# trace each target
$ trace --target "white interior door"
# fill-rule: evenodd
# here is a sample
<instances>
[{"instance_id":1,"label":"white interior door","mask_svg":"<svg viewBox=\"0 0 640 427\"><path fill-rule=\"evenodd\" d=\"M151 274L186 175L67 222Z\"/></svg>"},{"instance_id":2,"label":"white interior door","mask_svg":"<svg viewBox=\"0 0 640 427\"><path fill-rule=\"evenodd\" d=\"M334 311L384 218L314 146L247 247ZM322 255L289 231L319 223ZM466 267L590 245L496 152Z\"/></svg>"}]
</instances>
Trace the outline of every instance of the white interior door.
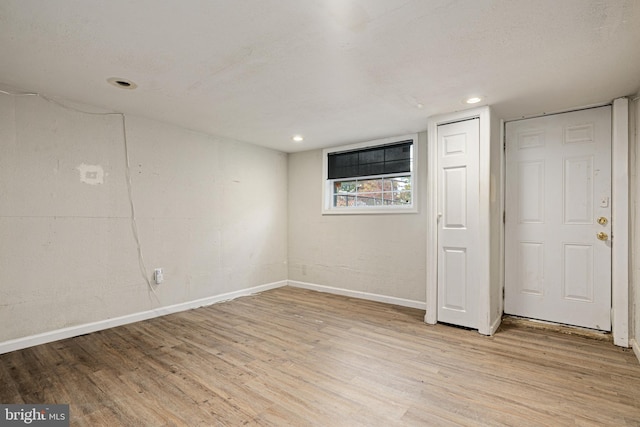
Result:
<instances>
[{"instance_id":1,"label":"white interior door","mask_svg":"<svg viewBox=\"0 0 640 427\"><path fill-rule=\"evenodd\" d=\"M437 321L473 328L478 328L478 287L474 277L479 270L479 160L479 118L438 126L437 134L438 164L438 248L438 304Z\"/></svg>"},{"instance_id":2,"label":"white interior door","mask_svg":"<svg viewBox=\"0 0 640 427\"><path fill-rule=\"evenodd\" d=\"M607 106L593 109L510 122L506 126L505 273L505 313L532 318L602 330L611 331L611 108Z\"/></svg>"}]
</instances>

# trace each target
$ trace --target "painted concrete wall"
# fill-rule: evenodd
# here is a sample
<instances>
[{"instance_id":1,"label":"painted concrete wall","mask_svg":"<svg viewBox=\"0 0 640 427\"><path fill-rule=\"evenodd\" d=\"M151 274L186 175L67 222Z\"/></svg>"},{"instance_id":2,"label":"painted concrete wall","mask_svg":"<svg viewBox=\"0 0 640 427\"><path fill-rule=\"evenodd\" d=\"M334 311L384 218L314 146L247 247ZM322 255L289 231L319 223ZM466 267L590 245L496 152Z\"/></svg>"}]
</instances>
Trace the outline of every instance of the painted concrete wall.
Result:
<instances>
[{"instance_id":1,"label":"painted concrete wall","mask_svg":"<svg viewBox=\"0 0 640 427\"><path fill-rule=\"evenodd\" d=\"M136 210L141 249L149 280L154 267L164 267L165 282L151 293L140 271L137 247L133 235L127 183L122 116L89 115L65 109L38 97L13 97L0 94L0 326L0 342L62 328L103 320L287 279L287 155L247 144L207 136L150 120L126 116L133 200Z\"/></svg>"},{"instance_id":2,"label":"painted concrete wall","mask_svg":"<svg viewBox=\"0 0 640 427\"><path fill-rule=\"evenodd\" d=\"M322 150L308 151L289 155L289 280L302 282L354 291L410 300L424 303L426 296L426 199L426 133L420 133L419 138L419 188L418 213L353 215L322 215Z\"/></svg>"},{"instance_id":3,"label":"painted concrete wall","mask_svg":"<svg viewBox=\"0 0 640 427\"><path fill-rule=\"evenodd\" d=\"M213 137L138 117L126 117L132 191L137 217L137 225L148 280L154 267L164 267L166 281L152 293L141 275L137 248L132 229L121 116L87 115L62 108L37 97L13 97L0 94L0 326L0 342L62 328L103 320L288 279L419 302L425 302L426 218L424 194L426 187L426 134L421 133L418 214L321 216L322 150L288 155L243 143ZM640 165L635 160L639 142L640 109L637 101L631 103L632 261L630 307L631 336L640 343L640 239L638 201L640 197ZM492 285L492 315L499 315L500 289ZM492 200L492 229L500 216L498 200ZM493 285L502 268L492 262L491 273ZM499 173L494 167L498 158L492 155L492 174ZM492 253L497 243L492 239Z\"/></svg>"}]
</instances>

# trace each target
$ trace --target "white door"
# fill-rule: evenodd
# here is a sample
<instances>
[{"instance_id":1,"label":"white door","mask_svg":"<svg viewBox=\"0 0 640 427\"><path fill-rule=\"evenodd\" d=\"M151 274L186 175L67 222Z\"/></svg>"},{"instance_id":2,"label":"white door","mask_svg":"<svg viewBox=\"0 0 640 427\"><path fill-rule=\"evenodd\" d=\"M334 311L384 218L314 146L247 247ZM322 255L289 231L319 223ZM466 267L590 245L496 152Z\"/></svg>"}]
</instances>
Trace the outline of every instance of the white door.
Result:
<instances>
[{"instance_id":1,"label":"white door","mask_svg":"<svg viewBox=\"0 0 640 427\"><path fill-rule=\"evenodd\" d=\"M607 106L593 109L510 122L506 126L505 275L505 313L515 315L607 331L611 330L611 109Z\"/></svg>"},{"instance_id":2,"label":"white door","mask_svg":"<svg viewBox=\"0 0 640 427\"><path fill-rule=\"evenodd\" d=\"M477 329L478 321L478 291L475 277L480 269L479 248L479 118L438 126L437 134L438 154L438 244L438 305L437 320L439 321Z\"/></svg>"}]
</instances>

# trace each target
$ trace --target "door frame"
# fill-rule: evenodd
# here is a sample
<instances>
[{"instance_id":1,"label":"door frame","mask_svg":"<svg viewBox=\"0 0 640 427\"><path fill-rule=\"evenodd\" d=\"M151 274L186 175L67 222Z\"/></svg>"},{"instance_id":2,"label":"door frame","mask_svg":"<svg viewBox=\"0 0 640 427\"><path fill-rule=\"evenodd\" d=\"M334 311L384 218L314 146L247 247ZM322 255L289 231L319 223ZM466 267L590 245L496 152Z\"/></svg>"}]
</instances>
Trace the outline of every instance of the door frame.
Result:
<instances>
[{"instance_id":1,"label":"door frame","mask_svg":"<svg viewBox=\"0 0 640 427\"><path fill-rule=\"evenodd\" d=\"M482 263L482 271L478 272L479 287L478 332L485 335L492 335L499 325L504 305L504 297L499 300L499 314L496 319L491 319L490 234L490 212L491 182L490 168L491 148L491 112L489 106L472 109L428 118L428 177L426 209L427 222L426 299L426 313L424 319L426 323L433 324L437 323L437 271L438 257L437 226L437 129L438 125L474 118L480 118L480 208L481 241L485 243L485 258ZM554 112L553 114L606 105L612 105L612 226L612 283L612 333L615 346L629 347L629 263L630 253L629 218L629 98L618 98L611 102ZM499 283L492 286L504 291L504 224L500 221ZM505 161L504 150L500 150L500 198L501 212L504 212L504 181ZM499 130L494 128L494 135L499 132L500 147L505 143L505 120L500 120Z\"/></svg>"},{"instance_id":2,"label":"door frame","mask_svg":"<svg viewBox=\"0 0 640 427\"><path fill-rule=\"evenodd\" d=\"M612 105L602 106L506 122L505 179L505 234L505 291L504 314L612 332L612 242L610 238L612 224ZM597 232L604 232L606 243L595 238ZM601 218L605 219L605 224L599 224ZM517 213L526 206L524 213Z\"/></svg>"},{"instance_id":3,"label":"door frame","mask_svg":"<svg viewBox=\"0 0 640 427\"><path fill-rule=\"evenodd\" d=\"M490 159L491 119L489 106L472 109L428 118L428 177L429 183L427 187L427 257L426 268L427 272L426 307L425 322L431 324L437 323L438 262L437 197L438 191L437 132L438 126L470 119L479 118L479 138L480 150L479 169L480 241L485 246L479 252L481 257L477 280L479 288L478 297L478 332L485 335L490 335L494 332L490 320Z\"/></svg>"},{"instance_id":4,"label":"door frame","mask_svg":"<svg viewBox=\"0 0 640 427\"><path fill-rule=\"evenodd\" d=\"M618 98L612 102L532 116L524 117L529 118L542 117L554 114L558 114L611 105L612 123L611 157L612 213L612 228L611 301L611 316L613 340L615 345L623 347L629 347L629 196L629 107L627 98ZM523 119L522 118L511 120L501 122L501 130L503 145L506 140L506 122ZM502 254L502 276L504 281L504 254ZM506 158L503 151L503 172L506 164ZM504 205L505 194L502 195Z\"/></svg>"},{"instance_id":5,"label":"door frame","mask_svg":"<svg viewBox=\"0 0 640 427\"><path fill-rule=\"evenodd\" d=\"M629 347L629 256L630 250L629 225L629 98L618 98L613 101L612 114L612 249L612 331L615 346Z\"/></svg>"}]
</instances>

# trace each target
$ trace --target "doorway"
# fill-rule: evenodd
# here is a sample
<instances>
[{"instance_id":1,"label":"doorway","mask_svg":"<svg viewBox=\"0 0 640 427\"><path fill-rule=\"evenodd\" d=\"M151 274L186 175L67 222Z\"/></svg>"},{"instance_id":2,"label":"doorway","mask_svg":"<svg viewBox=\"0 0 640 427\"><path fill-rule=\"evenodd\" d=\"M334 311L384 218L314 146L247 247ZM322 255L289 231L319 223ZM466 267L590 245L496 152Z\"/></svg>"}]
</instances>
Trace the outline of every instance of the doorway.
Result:
<instances>
[{"instance_id":1,"label":"doorway","mask_svg":"<svg viewBox=\"0 0 640 427\"><path fill-rule=\"evenodd\" d=\"M478 288L477 300L478 314L478 332L485 335L492 335L498 329L504 309L505 279L505 239L503 219L504 207L505 163L503 147L504 137L504 122L492 115L489 106L475 109L429 117L428 122L428 168L426 200L427 217L426 302L425 322L431 324L438 323L438 267L439 257L437 196L439 189L437 141L438 126L476 117L480 117L480 184L479 188L480 210L480 253L483 258L474 280ZM611 207L611 269L612 287L611 304L612 332L614 344L623 347L629 347L629 239L629 102L627 98L617 98L611 103L612 115L612 125L611 162L612 166Z\"/></svg>"},{"instance_id":2,"label":"doorway","mask_svg":"<svg viewBox=\"0 0 640 427\"><path fill-rule=\"evenodd\" d=\"M439 125L437 132L438 172L439 189L437 194L438 218L438 240L439 244L438 263L438 304L437 321L478 329L478 308L477 304L479 291L475 278L482 262L479 227L480 222L479 173L480 148L479 139L480 118L474 118L461 121Z\"/></svg>"},{"instance_id":3,"label":"doorway","mask_svg":"<svg viewBox=\"0 0 640 427\"><path fill-rule=\"evenodd\" d=\"M611 331L612 279L612 197L611 150L612 144L611 105L590 109L509 122L505 126L506 183L505 200L505 313L525 317L607 331Z\"/></svg>"},{"instance_id":4,"label":"doorway","mask_svg":"<svg viewBox=\"0 0 640 427\"><path fill-rule=\"evenodd\" d=\"M484 335L491 335L499 328L501 312L501 289L499 280L492 281L491 259L492 242L498 242L502 234L492 235L491 228L497 229L502 223L492 223L491 174L499 172L499 162L491 163L491 153L499 153L500 140L492 129L498 129L499 121L492 116L489 106L431 117L428 124L428 167L426 203L427 217L427 307L424 319L426 323L444 322L472 328ZM496 246L494 262L498 260L498 244Z\"/></svg>"}]
</instances>

